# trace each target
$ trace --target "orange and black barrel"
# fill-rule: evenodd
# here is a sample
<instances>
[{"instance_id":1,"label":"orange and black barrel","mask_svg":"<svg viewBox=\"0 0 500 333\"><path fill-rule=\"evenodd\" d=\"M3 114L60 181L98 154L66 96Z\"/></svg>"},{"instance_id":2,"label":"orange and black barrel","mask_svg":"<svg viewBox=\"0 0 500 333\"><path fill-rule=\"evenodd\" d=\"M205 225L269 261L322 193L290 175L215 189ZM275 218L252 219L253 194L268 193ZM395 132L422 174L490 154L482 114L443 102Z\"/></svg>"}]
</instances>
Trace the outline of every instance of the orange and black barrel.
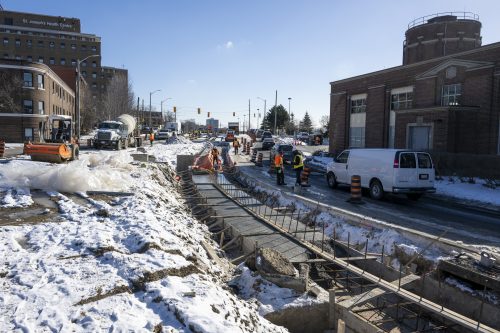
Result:
<instances>
[{"instance_id":1,"label":"orange and black barrel","mask_svg":"<svg viewBox=\"0 0 500 333\"><path fill-rule=\"evenodd\" d=\"M0 158L3 158L5 153L5 142L4 140L0 140Z\"/></svg>"},{"instance_id":2,"label":"orange and black barrel","mask_svg":"<svg viewBox=\"0 0 500 333\"><path fill-rule=\"evenodd\" d=\"M246 149L245 154L248 155L250 154L250 142L247 142L246 147Z\"/></svg>"},{"instance_id":3,"label":"orange and black barrel","mask_svg":"<svg viewBox=\"0 0 500 333\"><path fill-rule=\"evenodd\" d=\"M257 151L258 150L254 149L252 151L251 163L252 162L256 163L257 155Z\"/></svg>"},{"instance_id":4,"label":"orange and black barrel","mask_svg":"<svg viewBox=\"0 0 500 333\"><path fill-rule=\"evenodd\" d=\"M305 187L309 187L310 186L309 181L309 177L311 170L310 168L306 167L304 167L301 173L301 186Z\"/></svg>"},{"instance_id":5,"label":"orange and black barrel","mask_svg":"<svg viewBox=\"0 0 500 333\"><path fill-rule=\"evenodd\" d=\"M270 166L268 172L272 174L275 174L276 172L275 168L275 164L274 159L275 157L270 154Z\"/></svg>"},{"instance_id":6,"label":"orange and black barrel","mask_svg":"<svg viewBox=\"0 0 500 333\"><path fill-rule=\"evenodd\" d=\"M351 178L351 196L349 200L348 201L352 203L363 203L362 200L361 178L359 175L352 175Z\"/></svg>"},{"instance_id":7,"label":"orange and black barrel","mask_svg":"<svg viewBox=\"0 0 500 333\"><path fill-rule=\"evenodd\" d=\"M263 165L263 154L264 153L260 152L259 151L257 159L256 166L262 167Z\"/></svg>"}]
</instances>

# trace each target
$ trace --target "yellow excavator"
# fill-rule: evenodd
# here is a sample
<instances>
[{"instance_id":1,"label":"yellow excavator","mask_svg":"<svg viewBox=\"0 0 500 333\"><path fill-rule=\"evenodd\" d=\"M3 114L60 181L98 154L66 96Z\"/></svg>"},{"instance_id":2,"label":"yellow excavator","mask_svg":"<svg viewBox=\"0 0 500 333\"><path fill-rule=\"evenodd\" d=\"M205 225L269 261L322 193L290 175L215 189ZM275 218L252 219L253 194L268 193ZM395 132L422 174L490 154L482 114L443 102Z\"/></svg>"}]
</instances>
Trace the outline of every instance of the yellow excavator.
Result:
<instances>
[{"instance_id":1,"label":"yellow excavator","mask_svg":"<svg viewBox=\"0 0 500 333\"><path fill-rule=\"evenodd\" d=\"M38 161L56 163L61 163L78 159L79 155L79 145L73 136L73 124L71 116L59 115L49 115L49 121L51 137L49 138L41 138L41 142L34 143L30 142L24 144L24 154L31 156L31 160Z\"/></svg>"}]
</instances>

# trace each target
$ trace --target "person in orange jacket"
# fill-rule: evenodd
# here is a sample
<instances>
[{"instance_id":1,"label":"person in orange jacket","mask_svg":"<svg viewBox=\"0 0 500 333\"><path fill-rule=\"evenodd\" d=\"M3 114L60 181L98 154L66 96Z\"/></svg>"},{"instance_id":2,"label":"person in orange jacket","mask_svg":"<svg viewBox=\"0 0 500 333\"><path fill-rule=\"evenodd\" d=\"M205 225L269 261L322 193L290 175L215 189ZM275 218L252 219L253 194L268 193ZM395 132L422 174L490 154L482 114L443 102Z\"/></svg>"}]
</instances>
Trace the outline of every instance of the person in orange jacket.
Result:
<instances>
[{"instance_id":1,"label":"person in orange jacket","mask_svg":"<svg viewBox=\"0 0 500 333\"><path fill-rule=\"evenodd\" d=\"M153 146L154 138L154 134L155 133L151 132L150 131L149 136L150 145Z\"/></svg>"},{"instance_id":2,"label":"person in orange jacket","mask_svg":"<svg viewBox=\"0 0 500 333\"><path fill-rule=\"evenodd\" d=\"M277 177L277 185L286 185L284 181L284 170L283 151L279 152L281 153L275 155L275 161L274 159Z\"/></svg>"}]
</instances>

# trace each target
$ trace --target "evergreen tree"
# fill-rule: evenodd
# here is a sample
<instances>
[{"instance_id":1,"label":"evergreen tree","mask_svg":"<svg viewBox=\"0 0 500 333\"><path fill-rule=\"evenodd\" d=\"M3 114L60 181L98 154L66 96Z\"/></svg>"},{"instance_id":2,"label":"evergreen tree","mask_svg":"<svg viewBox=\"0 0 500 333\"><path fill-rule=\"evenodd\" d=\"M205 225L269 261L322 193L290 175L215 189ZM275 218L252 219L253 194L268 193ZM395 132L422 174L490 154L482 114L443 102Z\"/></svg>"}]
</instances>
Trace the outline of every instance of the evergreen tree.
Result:
<instances>
[{"instance_id":1,"label":"evergreen tree","mask_svg":"<svg viewBox=\"0 0 500 333\"><path fill-rule=\"evenodd\" d=\"M313 129L312 122L307 110L303 119L300 123L299 126L299 130L305 132L311 133Z\"/></svg>"},{"instance_id":2,"label":"evergreen tree","mask_svg":"<svg viewBox=\"0 0 500 333\"><path fill-rule=\"evenodd\" d=\"M275 117L275 113L277 114L276 121L276 127L277 129L284 128L286 123L289 121L289 115L285 108L284 108L281 104L276 107L274 105L266 114L263 120L262 126L266 129L274 130ZM275 134L277 133L272 133Z\"/></svg>"}]
</instances>

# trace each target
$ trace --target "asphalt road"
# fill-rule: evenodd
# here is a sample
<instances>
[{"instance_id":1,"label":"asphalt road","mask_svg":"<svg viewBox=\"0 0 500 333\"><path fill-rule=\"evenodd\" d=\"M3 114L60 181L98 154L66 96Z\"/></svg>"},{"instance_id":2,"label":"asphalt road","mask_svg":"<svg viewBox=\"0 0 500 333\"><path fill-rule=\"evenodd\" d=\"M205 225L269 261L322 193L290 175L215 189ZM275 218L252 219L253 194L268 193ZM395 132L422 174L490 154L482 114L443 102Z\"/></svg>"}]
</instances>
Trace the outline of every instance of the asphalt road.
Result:
<instances>
[{"instance_id":1,"label":"asphalt road","mask_svg":"<svg viewBox=\"0 0 500 333\"><path fill-rule=\"evenodd\" d=\"M425 196L416 202L401 196L388 195L381 201L374 200L368 197L368 193L363 193L364 205L355 205L346 201L350 196L350 187L340 187L336 189L329 188L324 175L312 172L309 181L312 187L304 188L302 195L310 199L385 221L392 224L409 228L434 235L441 235L449 239L475 245L483 245L500 247L500 214L492 213L440 200L436 200ZM274 185L276 181L275 174L271 175L267 172L269 168L269 153L264 151L264 167L257 167L247 163L240 163L240 170L248 175ZM295 182L295 174L289 165L285 172L285 177L286 186L279 187L286 191L292 191L291 187ZM319 147L309 147L315 150Z\"/></svg>"}]
</instances>

